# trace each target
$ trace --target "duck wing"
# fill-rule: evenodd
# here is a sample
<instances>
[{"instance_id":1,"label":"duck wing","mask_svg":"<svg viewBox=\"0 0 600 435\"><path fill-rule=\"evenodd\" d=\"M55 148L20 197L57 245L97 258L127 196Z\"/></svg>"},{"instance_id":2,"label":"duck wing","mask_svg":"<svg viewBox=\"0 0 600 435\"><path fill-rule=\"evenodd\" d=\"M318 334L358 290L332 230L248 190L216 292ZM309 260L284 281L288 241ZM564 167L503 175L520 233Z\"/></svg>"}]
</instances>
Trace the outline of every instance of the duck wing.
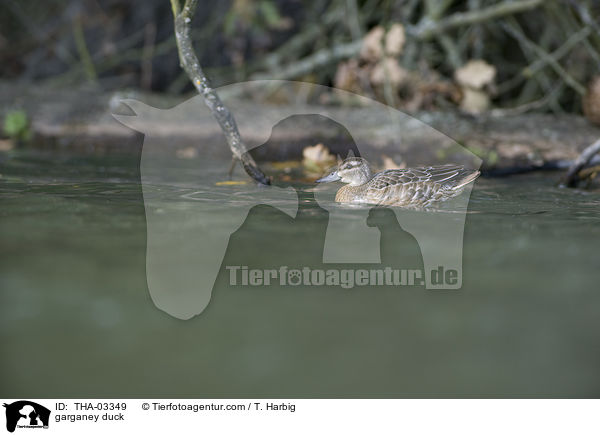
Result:
<instances>
[{"instance_id":1,"label":"duck wing","mask_svg":"<svg viewBox=\"0 0 600 435\"><path fill-rule=\"evenodd\" d=\"M419 167L404 169L397 169L387 170L376 174L368 184L367 195L369 202L385 205L415 205L424 206L436 201L448 199L459 194L466 185L474 181L480 175L479 171L467 169L459 165L441 165L439 166Z\"/></svg>"}]
</instances>

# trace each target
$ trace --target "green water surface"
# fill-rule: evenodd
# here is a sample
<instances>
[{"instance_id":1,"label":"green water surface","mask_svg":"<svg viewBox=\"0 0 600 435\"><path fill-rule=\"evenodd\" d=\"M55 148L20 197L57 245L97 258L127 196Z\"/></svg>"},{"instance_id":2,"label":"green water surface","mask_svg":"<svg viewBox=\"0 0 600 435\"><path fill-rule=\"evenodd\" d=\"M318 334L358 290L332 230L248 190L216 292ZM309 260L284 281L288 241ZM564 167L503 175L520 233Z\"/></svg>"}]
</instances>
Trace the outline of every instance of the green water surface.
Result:
<instances>
[{"instance_id":1,"label":"green water surface","mask_svg":"<svg viewBox=\"0 0 600 435\"><path fill-rule=\"evenodd\" d=\"M16 150L0 153L0 395L7 397L561 397L600 397L600 190L569 190L556 187L557 173L478 180L473 191L465 228L463 286L460 290L432 291L421 288L242 288L229 286L226 273L219 274L210 304L203 314L183 322L154 307L146 282L146 226L138 157L81 157ZM299 184L301 207L307 218L290 232L289 222L260 207L253 211L258 217L247 232L234 239L250 238L251 252L227 251L231 262L262 252L268 260L281 252L281 242L301 259L307 255L312 235L317 233L328 217L311 196L312 184ZM241 192L252 187L221 185L213 217L216 225L223 214L247 200ZM211 171L226 172L229 161L205 165L191 161L190 170L199 165L197 190L212 198L214 188L204 180ZM152 193L167 203L183 193L169 185L155 185Z\"/></svg>"}]
</instances>

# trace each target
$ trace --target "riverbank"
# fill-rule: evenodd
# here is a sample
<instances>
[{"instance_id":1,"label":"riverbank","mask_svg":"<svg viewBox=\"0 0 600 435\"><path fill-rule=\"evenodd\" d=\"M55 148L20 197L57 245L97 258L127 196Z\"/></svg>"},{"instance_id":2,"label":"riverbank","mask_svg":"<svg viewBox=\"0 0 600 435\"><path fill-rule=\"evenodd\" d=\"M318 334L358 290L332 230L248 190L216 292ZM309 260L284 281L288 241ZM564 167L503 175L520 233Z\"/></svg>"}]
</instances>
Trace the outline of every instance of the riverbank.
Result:
<instances>
[{"instance_id":1,"label":"riverbank","mask_svg":"<svg viewBox=\"0 0 600 435\"><path fill-rule=\"evenodd\" d=\"M489 173L513 172L535 167L554 167L558 162L575 159L581 151L600 136L600 128L575 115L527 114L498 117L489 115L474 117L450 111L424 112L398 117L397 125L389 129L389 121L377 116L370 107L350 107L335 105L318 106L307 104L302 106L305 113L325 113L333 119L340 118L350 120L353 138L360 143L361 152L381 156L386 155L397 161L432 164L449 161L445 151L452 140L483 159L483 169ZM27 146L85 154L140 153L144 135L121 124L113 117L113 113L132 114L119 102L126 98L143 102L147 105L165 110L181 104L185 99L157 94L133 92L108 93L89 88L49 89L42 87L19 86L13 83L1 82L0 87L1 116L16 108L23 109L28 117L33 138ZM303 148L322 140L335 152L347 145L347 139L327 122L295 122L273 131L268 141L264 143L264 120L282 111L282 105L261 103L257 111L257 103L246 98L226 99L228 107L243 124L242 133L245 142L258 147L254 152L259 160L288 160L301 158ZM138 125L145 134L165 143L165 150L198 150L181 154L185 156L210 155L226 156L229 152L217 123L210 117L190 114L185 118L138 119Z\"/></svg>"}]
</instances>

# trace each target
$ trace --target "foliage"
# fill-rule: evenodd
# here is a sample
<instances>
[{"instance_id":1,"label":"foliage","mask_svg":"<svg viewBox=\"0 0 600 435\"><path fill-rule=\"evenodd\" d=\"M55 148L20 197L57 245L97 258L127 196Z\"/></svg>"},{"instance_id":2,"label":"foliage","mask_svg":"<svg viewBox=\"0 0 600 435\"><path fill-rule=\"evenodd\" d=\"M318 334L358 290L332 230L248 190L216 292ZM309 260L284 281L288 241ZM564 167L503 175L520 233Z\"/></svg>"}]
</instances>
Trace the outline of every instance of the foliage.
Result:
<instances>
[{"instance_id":1,"label":"foliage","mask_svg":"<svg viewBox=\"0 0 600 435\"><path fill-rule=\"evenodd\" d=\"M244 29L252 29L258 31L266 31L279 29L286 24L279 13L275 4L272 0L235 0L226 15L224 21L224 31L226 35L230 36L235 33L236 27L240 27Z\"/></svg>"},{"instance_id":2,"label":"foliage","mask_svg":"<svg viewBox=\"0 0 600 435\"><path fill-rule=\"evenodd\" d=\"M25 111L20 109L12 110L7 113L4 120L3 129L3 134L16 141L21 142L30 140L32 135L27 115Z\"/></svg>"},{"instance_id":3,"label":"foliage","mask_svg":"<svg viewBox=\"0 0 600 435\"><path fill-rule=\"evenodd\" d=\"M332 86L338 73L344 78L355 76L360 80L359 91L406 109L470 106L459 101L460 93L477 99L476 108L516 113L528 110L581 113L582 101L587 86L600 71L600 3L596 0L392 0L202 0L196 12L191 36L200 61L215 86L255 78L274 78L306 80ZM92 82L110 88L139 87L176 93L191 89L188 79L180 69L167 0L132 0L128 2L57 0L40 5L30 2L5 2L6 12L0 15L0 61L3 65L0 78L33 80L61 86ZM455 72L473 60L483 60L497 71L491 86L476 92L456 83ZM360 56L361 43L375 29L384 29L385 35L402 42L402 53L385 50L386 59ZM391 76L391 86L384 79Z\"/></svg>"}]
</instances>

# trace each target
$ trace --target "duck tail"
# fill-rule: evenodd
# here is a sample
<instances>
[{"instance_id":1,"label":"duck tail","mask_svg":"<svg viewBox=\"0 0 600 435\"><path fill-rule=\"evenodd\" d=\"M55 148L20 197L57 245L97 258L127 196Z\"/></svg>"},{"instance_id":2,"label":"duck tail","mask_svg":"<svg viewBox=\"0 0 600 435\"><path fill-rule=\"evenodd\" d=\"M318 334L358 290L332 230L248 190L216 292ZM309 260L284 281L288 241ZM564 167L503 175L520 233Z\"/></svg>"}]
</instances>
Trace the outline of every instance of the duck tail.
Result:
<instances>
[{"instance_id":1,"label":"duck tail","mask_svg":"<svg viewBox=\"0 0 600 435\"><path fill-rule=\"evenodd\" d=\"M471 183L480 176L480 171L476 170L468 173L463 177L459 180L458 180L456 185L452 187L452 190L459 190L463 188L467 185Z\"/></svg>"}]
</instances>

